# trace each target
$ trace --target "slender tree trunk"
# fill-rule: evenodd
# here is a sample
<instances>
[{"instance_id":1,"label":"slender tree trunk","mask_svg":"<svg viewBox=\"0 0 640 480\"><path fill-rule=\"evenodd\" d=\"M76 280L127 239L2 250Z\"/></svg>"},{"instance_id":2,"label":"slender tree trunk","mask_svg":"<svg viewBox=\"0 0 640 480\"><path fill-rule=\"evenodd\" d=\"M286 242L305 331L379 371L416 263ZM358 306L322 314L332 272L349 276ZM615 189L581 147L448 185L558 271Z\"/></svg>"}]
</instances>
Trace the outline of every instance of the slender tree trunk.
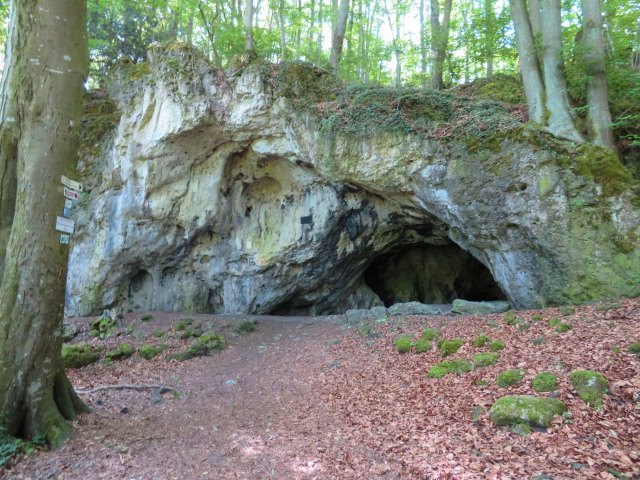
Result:
<instances>
[{"instance_id":1,"label":"slender tree trunk","mask_svg":"<svg viewBox=\"0 0 640 480\"><path fill-rule=\"evenodd\" d=\"M562 44L560 0L541 0L541 6L543 61L543 70L546 95L546 105L549 116L548 126L550 133L556 136L580 143L584 141L576 128L571 115L564 70L564 64L562 56Z\"/></svg>"},{"instance_id":2,"label":"slender tree trunk","mask_svg":"<svg viewBox=\"0 0 640 480\"><path fill-rule=\"evenodd\" d=\"M280 58L282 62L286 61L286 51L287 47L286 34L286 28L284 20L284 0L279 0L277 9L276 13L277 23L279 28L280 38Z\"/></svg>"},{"instance_id":3,"label":"slender tree trunk","mask_svg":"<svg viewBox=\"0 0 640 480\"><path fill-rule=\"evenodd\" d=\"M254 17L253 0L245 0L244 20L245 34L245 51L250 53L254 52L253 24Z\"/></svg>"},{"instance_id":4,"label":"slender tree trunk","mask_svg":"<svg viewBox=\"0 0 640 480\"><path fill-rule=\"evenodd\" d=\"M432 58L433 58L431 86L436 90L440 90L444 88L443 72L444 68L444 64L448 44L449 30L452 0L445 0L442 21L440 21L439 0L430 0L431 12L430 11L432 35Z\"/></svg>"},{"instance_id":5,"label":"slender tree trunk","mask_svg":"<svg viewBox=\"0 0 640 480\"><path fill-rule=\"evenodd\" d=\"M489 78L493 76L494 64L494 57L496 37L495 14L492 0L484 0L485 26L485 30L484 34L485 38L485 44L484 48L486 57L486 77Z\"/></svg>"},{"instance_id":6,"label":"slender tree trunk","mask_svg":"<svg viewBox=\"0 0 640 480\"><path fill-rule=\"evenodd\" d=\"M60 244L60 234L55 231L56 216L62 213L64 202L60 180L62 174L73 177L76 165L84 81L87 69L86 4L84 0L14 0L11 5L10 38L6 68L0 93L1 130L0 159L2 211L2 226L12 225L7 241L0 244L3 265L0 293L0 423L11 433L29 436L43 434L54 448L73 432L67 421L88 410L76 395L63 369L60 350L69 245Z\"/></svg>"},{"instance_id":7,"label":"slender tree trunk","mask_svg":"<svg viewBox=\"0 0 640 480\"><path fill-rule=\"evenodd\" d=\"M582 0L582 7L584 28L583 33L584 55L587 77L587 96L588 120L594 144L601 145L615 150L615 144L611 127L612 121L608 103L608 91L602 18L600 0Z\"/></svg>"},{"instance_id":8,"label":"slender tree trunk","mask_svg":"<svg viewBox=\"0 0 640 480\"><path fill-rule=\"evenodd\" d=\"M324 2L323 0L318 0L318 39L316 57L316 64L320 66L322 62L323 40L324 42L323 33L323 14L324 10L323 6Z\"/></svg>"},{"instance_id":9,"label":"slender tree trunk","mask_svg":"<svg viewBox=\"0 0 640 480\"><path fill-rule=\"evenodd\" d=\"M513 22L516 35L519 57L519 61L527 102L529 119L538 124L543 125L545 108L544 97L544 85L536 52L533 35L524 0L510 0L511 12Z\"/></svg>"},{"instance_id":10,"label":"slender tree trunk","mask_svg":"<svg viewBox=\"0 0 640 480\"><path fill-rule=\"evenodd\" d=\"M333 34L331 55L329 61L329 65L334 72L337 72L341 56L348 17L349 9L349 0L340 0L337 17Z\"/></svg>"},{"instance_id":11,"label":"slender tree trunk","mask_svg":"<svg viewBox=\"0 0 640 480\"><path fill-rule=\"evenodd\" d=\"M427 86L427 72L428 62L426 29L425 12L426 5L425 4L425 0L420 0L419 12L420 30L420 48L421 70L421 85L424 90ZM466 11L464 11L462 15L466 15Z\"/></svg>"},{"instance_id":12,"label":"slender tree trunk","mask_svg":"<svg viewBox=\"0 0 640 480\"><path fill-rule=\"evenodd\" d=\"M541 42L542 30L542 24L541 13L540 0L528 0L528 11L531 28L533 36L535 41Z\"/></svg>"}]
</instances>

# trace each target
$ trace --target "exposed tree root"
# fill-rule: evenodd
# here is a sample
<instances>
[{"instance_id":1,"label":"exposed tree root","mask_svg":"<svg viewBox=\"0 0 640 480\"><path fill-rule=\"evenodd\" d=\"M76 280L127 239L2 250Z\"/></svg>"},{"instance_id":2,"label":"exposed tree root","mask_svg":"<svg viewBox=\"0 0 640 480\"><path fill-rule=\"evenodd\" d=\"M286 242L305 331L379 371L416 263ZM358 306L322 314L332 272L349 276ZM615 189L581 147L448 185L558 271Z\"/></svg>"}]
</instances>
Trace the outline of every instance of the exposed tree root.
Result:
<instances>
[{"instance_id":1,"label":"exposed tree root","mask_svg":"<svg viewBox=\"0 0 640 480\"><path fill-rule=\"evenodd\" d=\"M149 389L154 390L159 390L159 393L162 394L170 392L176 390L173 388L161 385L154 385L132 384L117 384L115 385L110 385L98 387L91 389L82 389L76 390L76 393L83 395L84 394L89 394L107 390L123 390L127 389L138 390L145 390Z\"/></svg>"}]
</instances>

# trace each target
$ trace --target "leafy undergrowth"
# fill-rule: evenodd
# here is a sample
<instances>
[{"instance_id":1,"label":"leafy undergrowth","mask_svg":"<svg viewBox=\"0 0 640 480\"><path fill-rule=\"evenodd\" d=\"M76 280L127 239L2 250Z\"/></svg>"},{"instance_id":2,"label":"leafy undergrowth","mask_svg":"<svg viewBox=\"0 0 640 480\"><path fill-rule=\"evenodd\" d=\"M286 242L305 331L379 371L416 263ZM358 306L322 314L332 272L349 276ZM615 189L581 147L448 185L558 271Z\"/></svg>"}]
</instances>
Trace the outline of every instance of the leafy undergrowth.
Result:
<instances>
[{"instance_id":1,"label":"leafy undergrowth","mask_svg":"<svg viewBox=\"0 0 640 480\"><path fill-rule=\"evenodd\" d=\"M392 319L374 325L375 334L366 338L354 333L334 348L338 362L346 367L324 375L324 400L341 413L337 437L345 445L362 445L377 455L380 474L392 473L402 478L590 478L640 478L640 358L628 350L640 337L640 307L637 300L626 300L614 305L580 307L561 318L573 327L569 333L558 332L548 321L561 315L558 309L516 312L518 322L508 321L513 315L494 315L451 318L409 317L399 322ZM482 332L493 341L500 340L506 345L495 364L430 379L427 372L443 358L435 346L426 353L397 353L392 340L403 334L418 340L426 327L435 327L445 339L464 338L465 344L446 360L465 360L490 350L488 342L474 348L473 341ZM503 395L533 395L559 398L568 406L568 412L555 418L550 427L522 435L520 429L494 426L487 412L492 404ZM586 369L600 372L609 380L610 391L599 410L588 406L573 389L569 376L572 371ZM327 478L356 478L362 464L369 461L364 453L359 457L343 458ZM532 389L532 379L544 371L557 376L557 386L554 392L540 393ZM524 379L511 386L496 386L497 375L507 370L524 371Z\"/></svg>"}]
</instances>

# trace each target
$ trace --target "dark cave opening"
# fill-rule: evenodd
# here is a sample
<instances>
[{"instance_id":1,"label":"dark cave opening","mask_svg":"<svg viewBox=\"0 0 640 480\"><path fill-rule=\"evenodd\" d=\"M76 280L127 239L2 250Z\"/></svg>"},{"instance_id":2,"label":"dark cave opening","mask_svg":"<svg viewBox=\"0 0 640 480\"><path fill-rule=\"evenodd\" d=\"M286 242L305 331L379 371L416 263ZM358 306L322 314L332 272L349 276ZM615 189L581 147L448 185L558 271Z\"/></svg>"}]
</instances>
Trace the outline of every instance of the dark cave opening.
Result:
<instances>
[{"instance_id":1,"label":"dark cave opening","mask_svg":"<svg viewBox=\"0 0 640 480\"><path fill-rule=\"evenodd\" d=\"M506 300L505 296L487 268L470 254L454 244L444 246L418 245L399 248L377 257L364 273L365 283L377 294L387 307L397 303L416 301L427 304L448 304L457 298L473 301Z\"/></svg>"}]
</instances>

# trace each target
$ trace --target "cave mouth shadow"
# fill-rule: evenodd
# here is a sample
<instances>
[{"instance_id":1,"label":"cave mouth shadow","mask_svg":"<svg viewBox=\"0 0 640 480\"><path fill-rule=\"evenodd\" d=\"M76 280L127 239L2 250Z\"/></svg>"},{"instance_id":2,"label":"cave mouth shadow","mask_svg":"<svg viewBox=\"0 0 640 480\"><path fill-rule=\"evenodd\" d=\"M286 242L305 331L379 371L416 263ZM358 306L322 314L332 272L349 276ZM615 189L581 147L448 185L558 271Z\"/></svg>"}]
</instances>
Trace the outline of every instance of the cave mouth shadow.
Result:
<instances>
[{"instance_id":1,"label":"cave mouth shadow","mask_svg":"<svg viewBox=\"0 0 640 480\"><path fill-rule=\"evenodd\" d=\"M506 300L506 297L487 268L473 256L456 245L452 243L444 246L428 245L415 245L398 247L375 258L364 273L365 282L388 307L396 303L415 301L426 304L449 304L456 298L473 301Z\"/></svg>"}]
</instances>

